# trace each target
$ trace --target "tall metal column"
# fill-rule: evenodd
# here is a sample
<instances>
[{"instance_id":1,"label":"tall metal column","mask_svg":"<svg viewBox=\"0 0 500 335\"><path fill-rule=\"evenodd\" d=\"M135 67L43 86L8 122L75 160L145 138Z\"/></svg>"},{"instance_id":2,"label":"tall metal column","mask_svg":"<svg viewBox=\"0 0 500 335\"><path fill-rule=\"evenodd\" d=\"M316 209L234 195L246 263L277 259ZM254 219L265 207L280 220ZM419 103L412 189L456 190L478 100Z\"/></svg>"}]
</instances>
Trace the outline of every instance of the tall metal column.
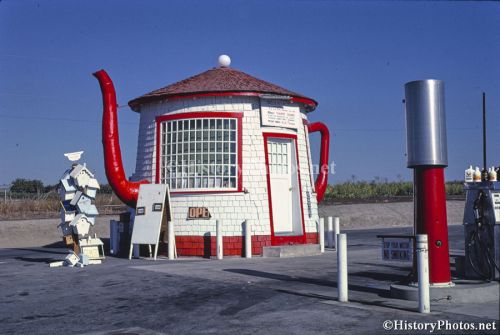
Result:
<instances>
[{"instance_id":1,"label":"tall metal column","mask_svg":"<svg viewBox=\"0 0 500 335\"><path fill-rule=\"evenodd\" d=\"M445 185L444 180L444 168L448 165L444 95L444 82L437 80L422 80L405 83L405 96L407 139L407 166L414 169L415 215L415 234L428 234L429 264L429 280L432 285L451 284L448 238Z\"/></svg>"}]
</instances>

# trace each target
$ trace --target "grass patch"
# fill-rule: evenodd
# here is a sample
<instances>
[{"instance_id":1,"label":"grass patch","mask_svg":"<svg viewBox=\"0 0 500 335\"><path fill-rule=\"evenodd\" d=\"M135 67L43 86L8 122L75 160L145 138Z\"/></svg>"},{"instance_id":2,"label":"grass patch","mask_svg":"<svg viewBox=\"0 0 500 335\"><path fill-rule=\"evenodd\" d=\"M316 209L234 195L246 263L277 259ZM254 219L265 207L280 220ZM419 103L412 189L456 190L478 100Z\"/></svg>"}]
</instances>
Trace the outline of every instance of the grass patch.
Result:
<instances>
[{"instance_id":1,"label":"grass patch","mask_svg":"<svg viewBox=\"0 0 500 335\"><path fill-rule=\"evenodd\" d=\"M384 198L405 197L409 197L413 196L413 182L381 182L373 181L369 182L365 181L350 181L344 183L333 185L328 185L326 190L324 199L327 201L331 201L337 199L369 199ZM465 194L463 188L463 183L459 181L452 181L446 183L445 187L447 196L461 196Z\"/></svg>"},{"instance_id":2,"label":"grass patch","mask_svg":"<svg viewBox=\"0 0 500 335\"><path fill-rule=\"evenodd\" d=\"M44 218L54 218L58 217L60 209L60 200L59 196L55 191L41 194L23 193L15 193L9 194L7 200L0 198L0 220L15 219ZM125 210L126 206L113 194L97 194L95 201L97 207L100 215L106 215L119 213Z\"/></svg>"},{"instance_id":3,"label":"grass patch","mask_svg":"<svg viewBox=\"0 0 500 335\"><path fill-rule=\"evenodd\" d=\"M324 201L347 200L387 199L394 198L413 197L413 183L400 181L398 182L376 181L350 181L344 183L333 185L329 185L325 193ZM0 220L13 219L44 218L57 218L60 209L59 200L59 195L54 191L42 194L22 193L11 193L6 201L0 197ZM126 206L112 193L99 193L96 198L95 203L99 211L100 215L108 215L120 213L126 210ZM446 194L449 196L464 196L463 183L459 181L446 182Z\"/></svg>"}]
</instances>

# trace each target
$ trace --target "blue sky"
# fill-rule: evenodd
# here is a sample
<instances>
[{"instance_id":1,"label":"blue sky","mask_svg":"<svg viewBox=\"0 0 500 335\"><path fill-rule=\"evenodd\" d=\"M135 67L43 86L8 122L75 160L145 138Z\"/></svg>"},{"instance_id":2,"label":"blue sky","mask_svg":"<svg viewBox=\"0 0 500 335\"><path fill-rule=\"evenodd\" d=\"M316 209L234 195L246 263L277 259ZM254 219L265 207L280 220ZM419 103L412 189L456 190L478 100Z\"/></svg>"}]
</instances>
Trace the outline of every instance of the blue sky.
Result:
<instances>
[{"instance_id":1,"label":"blue sky","mask_svg":"<svg viewBox=\"0 0 500 335\"><path fill-rule=\"evenodd\" d=\"M488 125L489 163L500 165L500 4L492 2L302 1L26 1L1 0L0 5L0 184L8 183L17 177L42 179L46 184L54 184L68 165L63 152L85 150L84 159L104 183L100 120L102 111L99 85L91 73L102 68L108 71L116 86L119 105L125 105L132 98L206 70L216 65L218 55L225 53L232 57L232 66L257 77L312 97L320 103L318 109L309 115L310 120L326 122L333 134L330 154L336 165L336 173L329 182L381 178L410 180L412 171L406 168L403 96L403 85L408 81L431 78L445 80L446 90L449 166L446 171L447 180L462 179L464 170L470 164L481 165L481 91L487 92L489 119ZM119 111L122 150L126 172L130 176L134 170L139 116L124 106ZM313 137L313 159L317 159L318 138Z\"/></svg>"}]
</instances>

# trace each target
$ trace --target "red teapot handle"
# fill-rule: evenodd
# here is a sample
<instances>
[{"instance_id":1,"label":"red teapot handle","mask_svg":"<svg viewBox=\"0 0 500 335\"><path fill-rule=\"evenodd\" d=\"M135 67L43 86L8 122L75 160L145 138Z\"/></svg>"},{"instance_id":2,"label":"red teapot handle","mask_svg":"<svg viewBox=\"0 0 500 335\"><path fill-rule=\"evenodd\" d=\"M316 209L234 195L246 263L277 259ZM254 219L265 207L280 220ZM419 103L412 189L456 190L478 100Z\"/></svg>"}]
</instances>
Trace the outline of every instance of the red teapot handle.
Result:
<instances>
[{"instance_id":1,"label":"red teapot handle","mask_svg":"<svg viewBox=\"0 0 500 335\"><path fill-rule=\"evenodd\" d=\"M311 133L319 131L321 135L320 158L320 168L315 184L316 195L318 203L322 201L325 192L328 184L329 155L329 148L330 136L329 131L327 127L324 123L320 122L316 122L308 124L308 129L309 133Z\"/></svg>"}]
</instances>

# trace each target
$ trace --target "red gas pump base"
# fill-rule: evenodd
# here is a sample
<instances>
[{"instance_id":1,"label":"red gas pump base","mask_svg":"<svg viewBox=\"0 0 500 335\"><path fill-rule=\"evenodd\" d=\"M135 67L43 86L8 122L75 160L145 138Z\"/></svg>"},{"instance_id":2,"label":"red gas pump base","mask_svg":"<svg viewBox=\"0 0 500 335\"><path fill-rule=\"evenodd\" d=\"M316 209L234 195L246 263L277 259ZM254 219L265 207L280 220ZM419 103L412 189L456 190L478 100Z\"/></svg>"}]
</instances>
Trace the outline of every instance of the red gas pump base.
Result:
<instances>
[{"instance_id":1,"label":"red gas pump base","mask_svg":"<svg viewBox=\"0 0 500 335\"><path fill-rule=\"evenodd\" d=\"M427 234L428 238L429 268L429 284L436 286L444 285L445 286L451 286L451 278L449 252L445 186L444 179L444 167L439 167L420 166L414 168L415 208L416 223L415 234Z\"/></svg>"}]
</instances>

